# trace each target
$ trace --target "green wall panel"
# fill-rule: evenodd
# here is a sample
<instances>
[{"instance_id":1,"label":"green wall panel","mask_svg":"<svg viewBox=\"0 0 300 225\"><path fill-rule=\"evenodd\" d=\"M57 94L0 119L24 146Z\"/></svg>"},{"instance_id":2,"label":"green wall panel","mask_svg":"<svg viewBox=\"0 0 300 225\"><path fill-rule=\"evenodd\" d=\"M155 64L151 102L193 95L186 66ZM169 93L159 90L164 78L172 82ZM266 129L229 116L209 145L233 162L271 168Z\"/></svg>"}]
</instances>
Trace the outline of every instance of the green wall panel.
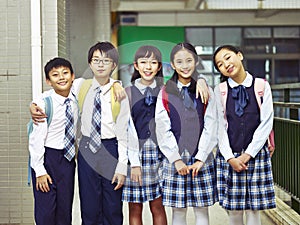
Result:
<instances>
[{"instance_id":1,"label":"green wall panel","mask_svg":"<svg viewBox=\"0 0 300 225\"><path fill-rule=\"evenodd\" d=\"M138 48L143 45L154 45L162 52L163 62L169 62L169 58L170 52L172 48L176 43L183 42L185 39L185 34L184 27L151 27L129 26L121 26L118 31L118 47L120 54L120 64L131 64L135 53Z\"/></svg>"}]
</instances>

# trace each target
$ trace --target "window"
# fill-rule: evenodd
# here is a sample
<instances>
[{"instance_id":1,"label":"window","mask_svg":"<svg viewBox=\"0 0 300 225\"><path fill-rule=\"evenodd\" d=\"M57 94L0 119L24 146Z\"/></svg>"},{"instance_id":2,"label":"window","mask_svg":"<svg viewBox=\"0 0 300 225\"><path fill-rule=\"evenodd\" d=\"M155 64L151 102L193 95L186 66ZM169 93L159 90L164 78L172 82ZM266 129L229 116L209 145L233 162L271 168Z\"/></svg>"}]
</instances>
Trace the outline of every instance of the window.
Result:
<instances>
[{"instance_id":1,"label":"window","mask_svg":"<svg viewBox=\"0 0 300 225\"><path fill-rule=\"evenodd\" d=\"M242 46L241 45L242 36L241 35L241 28L217 28L215 29L216 41L216 47L222 45L227 44L232 45L238 47Z\"/></svg>"}]
</instances>

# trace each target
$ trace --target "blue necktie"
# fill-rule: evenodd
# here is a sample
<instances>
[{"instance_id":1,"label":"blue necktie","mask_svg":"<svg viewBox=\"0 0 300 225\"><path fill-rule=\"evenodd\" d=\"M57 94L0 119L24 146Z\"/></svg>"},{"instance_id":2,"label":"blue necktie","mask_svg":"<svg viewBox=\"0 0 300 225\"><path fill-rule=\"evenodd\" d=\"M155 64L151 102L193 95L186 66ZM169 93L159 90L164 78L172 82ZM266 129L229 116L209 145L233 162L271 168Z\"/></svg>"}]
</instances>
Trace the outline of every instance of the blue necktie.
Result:
<instances>
[{"instance_id":1,"label":"blue necktie","mask_svg":"<svg viewBox=\"0 0 300 225\"><path fill-rule=\"evenodd\" d=\"M188 92L188 87L184 87L186 86L182 87L180 94L183 100L183 103L186 108L193 108L195 109L196 107L194 102L191 98Z\"/></svg>"},{"instance_id":2,"label":"blue necktie","mask_svg":"<svg viewBox=\"0 0 300 225\"><path fill-rule=\"evenodd\" d=\"M101 143L101 108L100 93L101 91L99 86L96 90L96 93L94 101L94 106L92 118L92 124L91 128L90 141L89 145L90 149L93 153L95 153L100 149Z\"/></svg>"},{"instance_id":3,"label":"blue necktie","mask_svg":"<svg viewBox=\"0 0 300 225\"><path fill-rule=\"evenodd\" d=\"M145 104L149 106L154 103L153 97L152 94L150 87L147 87L144 94L145 96Z\"/></svg>"},{"instance_id":4,"label":"blue necktie","mask_svg":"<svg viewBox=\"0 0 300 225\"><path fill-rule=\"evenodd\" d=\"M70 100L68 97L65 101L66 108L65 115L66 113L65 124L65 135L64 140L65 150L64 157L71 161L75 155L75 136L74 119L71 106L70 104Z\"/></svg>"},{"instance_id":5,"label":"blue necktie","mask_svg":"<svg viewBox=\"0 0 300 225\"><path fill-rule=\"evenodd\" d=\"M235 114L240 117L244 114L244 108L246 107L249 100L249 97L245 87L243 85L239 85L239 86L232 88L232 96L234 100L235 98Z\"/></svg>"}]
</instances>

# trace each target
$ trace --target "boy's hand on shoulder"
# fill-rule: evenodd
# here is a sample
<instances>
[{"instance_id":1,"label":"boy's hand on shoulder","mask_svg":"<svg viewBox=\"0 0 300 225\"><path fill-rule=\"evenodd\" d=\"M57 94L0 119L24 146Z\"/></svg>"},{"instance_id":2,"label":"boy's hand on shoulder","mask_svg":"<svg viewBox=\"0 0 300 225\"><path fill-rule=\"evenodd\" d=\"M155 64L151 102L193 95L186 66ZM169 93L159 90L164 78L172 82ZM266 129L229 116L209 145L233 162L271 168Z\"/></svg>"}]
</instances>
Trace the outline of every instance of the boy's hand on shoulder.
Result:
<instances>
[{"instance_id":1,"label":"boy's hand on shoulder","mask_svg":"<svg viewBox=\"0 0 300 225\"><path fill-rule=\"evenodd\" d=\"M189 169L187 165L180 159L181 160L178 160L174 162L175 166L176 169L179 175L185 175L189 174Z\"/></svg>"},{"instance_id":2,"label":"boy's hand on shoulder","mask_svg":"<svg viewBox=\"0 0 300 225\"><path fill-rule=\"evenodd\" d=\"M228 160L228 162L236 172L240 172L244 170L247 170L248 169L247 165L243 163L240 159L236 158L232 158Z\"/></svg>"},{"instance_id":3,"label":"boy's hand on shoulder","mask_svg":"<svg viewBox=\"0 0 300 225\"><path fill-rule=\"evenodd\" d=\"M135 182L139 182L139 185L142 186L142 176L141 167L139 166L135 167L131 167L131 180Z\"/></svg>"},{"instance_id":4,"label":"boy's hand on shoulder","mask_svg":"<svg viewBox=\"0 0 300 225\"><path fill-rule=\"evenodd\" d=\"M125 90L119 82L114 82L113 84L114 92L114 96L115 100L121 102L122 100L126 98L126 92Z\"/></svg>"},{"instance_id":5,"label":"boy's hand on shoulder","mask_svg":"<svg viewBox=\"0 0 300 225\"><path fill-rule=\"evenodd\" d=\"M39 191L39 190L43 192L49 192L50 190L49 183L52 184L52 180L50 176L47 174L45 175L43 175L36 178L36 190Z\"/></svg>"},{"instance_id":6,"label":"boy's hand on shoulder","mask_svg":"<svg viewBox=\"0 0 300 225\"><path fill-rule=\"evenodd\" d=\"M206 104L208 102L209 96L209 89L206 82L204 78L199 78L201 79L198 79L196 87L196 98L200 97L198 96L200 95L202 103Z\"/></svg>"},{"instance_id":7,"label":"boy's hand on shoulder","mask_svg":"<svg viewBox=\"0 0 300 225\"><path fill-rule=\"evenodd\" d=\"M117 190L121 188L124 184L126 176L118 173L115 173L112 180L112 184L116 182L117 182L117 184L115 188L113 189L116 190Z\"/></svg>"},{"instance_id":8,"label":"boy's hand on shoulder","mask_svg":"<svg viewBox=\"0 0 300 225\"><path fill-rule=\"evenodd\" d=\"M36 125L38 125L38 123L41 123L45 122L45 118L47 118L47 116L39 106L34 103L33 102L30 106L30 111L33 122Z\"/></svg>"},{"instance_id":9,"label":"boy's hand on shoulder","mask_svg":"<svg viewBox=\"0 0 300 225\"><path fill-rule=\"evenodd\" d=\"M189 170L192 170L192 178L196 177L198 174L199 170L203 167L204 163L202 161L198 160L196 162L189 166L188 165Z\"/></svg>"}]
</instances>

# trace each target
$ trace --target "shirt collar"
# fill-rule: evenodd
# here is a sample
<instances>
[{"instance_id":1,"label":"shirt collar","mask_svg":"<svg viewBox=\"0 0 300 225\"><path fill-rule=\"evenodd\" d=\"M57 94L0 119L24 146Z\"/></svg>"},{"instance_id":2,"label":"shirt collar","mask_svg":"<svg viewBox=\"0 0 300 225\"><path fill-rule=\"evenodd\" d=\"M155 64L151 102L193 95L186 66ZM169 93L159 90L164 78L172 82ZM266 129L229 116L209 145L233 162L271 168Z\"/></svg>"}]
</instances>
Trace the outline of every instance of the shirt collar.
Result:
<instances>
[{"instance_id":1,"label":"shirt collar","mask_svg":"<svg viewBox=\"0 0 300 225\"><path fill-rule=\"evenodd\" d=\"M148 86L141 83L141 78L137 78L139 79L136 79L134 83L137 88L142 92L144 92L147 87L149 87L153 89L157 86L156 81L157 80L152 81L154 82Z\"/></svg>"},{"instance_id":2,"label":"shirt collar","mask_svg":"<svg viewBox=\"0 0 300 225\"><path fill-rule=\"evenodd\" d=\"M109 78L109 82L108 83L104 85L100 85L96 79L95 80L95 76L93 79L91 88L95 91L99 86L102 94L106 94L111 88L113 84L116 81L111 78Z\"/></svg>"},{"instance_id":3,"label":"shirt collar","mask_svg":"<svg viewBox=\"0 0 300 225\"><path fill-rule=\"evenodd\" d=\"M76 99L74 95L70 90L70 92L67 98L58 94L54 91L52 94L52 98L56 101L61 105L64 105L66 99L69 98L70 98L71 101L76 101Z\"/></svg>"},{"instance_id":4,"label":"shirt collar","mask_svg":"<svg viewBox=\"0 0 300 225\"><path fill-rule=\"evenodd\" d=\"M253 77L251 74L246 71L246 77L244 81L240 84L236 83L233 79L229 78L228 79L228 83L231 88L238 87L236 86L242 85L246 87L250 87L252 85Z\"/></svg>"},{"instance_id":5,"label":"shirt collar","mask_svg":"<svg viewBox=\"0 0 300 225\"><path fill-rule=\"evenodd\" d=\"M183 84L179 81L178 80L177 85L178 89L181 90L183 86L184 87L189 87L191 83L190 81L189 83L185 85Z\"/></svg>"}]
</instances>

